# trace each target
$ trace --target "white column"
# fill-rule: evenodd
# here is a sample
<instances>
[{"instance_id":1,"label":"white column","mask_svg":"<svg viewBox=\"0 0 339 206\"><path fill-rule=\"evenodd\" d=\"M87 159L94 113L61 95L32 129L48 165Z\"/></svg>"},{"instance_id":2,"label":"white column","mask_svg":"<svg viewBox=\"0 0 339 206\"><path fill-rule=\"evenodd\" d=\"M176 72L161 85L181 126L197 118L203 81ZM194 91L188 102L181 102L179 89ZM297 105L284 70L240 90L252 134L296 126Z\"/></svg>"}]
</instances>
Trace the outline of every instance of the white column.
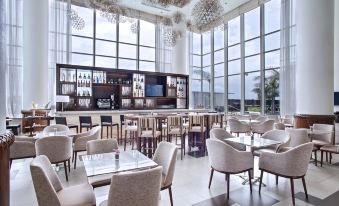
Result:
<instances>
[{"instance_id":1,"label":"white column","mask_svg":"<svg viewBox=\"0 0 339 206\"><path fill-rule=\"evenodd\" d=\"M31 0L29 1L25 0L23 6L23 14L24 18L23 25L23 92L23 109L30 109L33 101L38 104L39 108L48 103L48 32L49 30L48 25L49 1L45 0Z\"/></svg>"},{"instance_id":2,"label":"white column","mask_svg":"<svg viewBox=\"0 0 339 206\"><path fill-rule=\"evenodd\" d=\"M297 27L297 52L296 83L296 114L309 114L328 115L333 114L334 62L334 0L328 0L324 1L316 0L297 0L297 17L296 21Z\"/></svg>"},{"instance_id":3,"label":"white column","mask_svg":"<svg viewBox=\"0 0 339 206\"><path fill-rule=\"evenodd\" d=\"M172 52L173 62L172 66L173 70L172 73L183 74L188 74L189 72L186 63L187 52L186 49L186 35L185 24L183 23L178 24L180 25L176 25L176 29L180 30L182 32L182 36L181 37L173 48Z\"/></svg>"}]
</instances>

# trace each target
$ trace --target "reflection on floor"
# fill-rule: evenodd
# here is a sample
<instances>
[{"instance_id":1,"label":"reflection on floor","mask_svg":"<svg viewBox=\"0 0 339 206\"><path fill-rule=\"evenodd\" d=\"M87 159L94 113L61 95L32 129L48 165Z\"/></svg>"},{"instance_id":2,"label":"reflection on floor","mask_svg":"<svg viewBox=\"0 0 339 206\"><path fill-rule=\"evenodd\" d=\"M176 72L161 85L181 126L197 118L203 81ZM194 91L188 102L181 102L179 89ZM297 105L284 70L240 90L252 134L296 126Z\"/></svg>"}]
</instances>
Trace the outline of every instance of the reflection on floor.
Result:
<instances>
[{"instance_id":1,"label":"reflection on floor","mask_svg":"<svg viewBox=\"0 0 339 206\"><path fill-rule=\"evenodd\" d=\"M253 186L253 195L250 194L248 185L242 185L242 179L234 175L231 176L230 191L230 201L226 202L226 184L224 175L216 172L210 189L208 189L208 183L210 172L208 157L195 158L187 155L180 161L180 153L178 153L177 162L173 186L173 191L174 205L181 206L195 205L195 206L224 205L272 205L281 206L292 205L289 180L282 178L279 179L279 186L275 185L275 177L266 173L263 180L267 186L262 188L262 195L258 196L258 185ZM326 164L322 167L317 167L313 164L309 164L309 169L306 178L306 182L309 194L309 200L306 202L301 181L295 180L296 205L338 205L339 199L339 166ZM14 160L11 170L11 194L11 206L18 206L37 205L35 193L30 174L29 165L32 159ZM87 181L86 174L82 162L80 161L75 171L72 166L69 178L69 183L65 181L63 168L57 172L61 180L65 186L75 185ZM107 198L109 186L96 188L95 192L98 204ZM166 190L161 192L160 205L165 206L170 205L168 191ZM333 162L339 162L339 155L335 155Z\"/></svg>"}]
</instances>

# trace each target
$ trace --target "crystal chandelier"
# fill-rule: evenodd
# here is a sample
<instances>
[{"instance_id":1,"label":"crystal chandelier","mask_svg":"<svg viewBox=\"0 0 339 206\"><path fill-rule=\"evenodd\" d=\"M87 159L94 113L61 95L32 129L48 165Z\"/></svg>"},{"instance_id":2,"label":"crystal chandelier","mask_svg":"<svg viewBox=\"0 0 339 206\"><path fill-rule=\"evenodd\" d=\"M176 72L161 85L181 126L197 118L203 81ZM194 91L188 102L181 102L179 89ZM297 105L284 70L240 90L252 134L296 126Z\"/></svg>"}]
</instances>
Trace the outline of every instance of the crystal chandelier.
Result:
<instances>
[{"instance_id":1,"label":"crystal chandelier","mask_svg":"<svg viewBox=\"0 0 339 206\"><path fill-rule=\"evenodd\" d=\"M162 7L166 8L172 5L178 7L182 8L184 6L190 1L188 0L144 0L144 2L150 5L158 5Z\"/></svg>"},{"instance_id":2,"label":"crystal chandelier","mask_svg":"<svg viewBox=\"0 0 339 206\"><path fill-rule=\"evenodd\" d=\"M167 28L165 28L164 33L164 37L163 35L164 40L164 44L169 47L174 47L176 45L177 41L177 40L181 38L181 32L179 31L172 30L174 29L170 27Z\"/></svg>"},{"instance_id":3,"label":"crystal chandelier","mask_svg":"<svg viewBox=\"0 0 339 206\"><path fill-rule=\"evenodd\" d=\"M192 10L191 15L191 22L189 23L190 29L188 26L188 29L202 33L202 32L210 30L215 27L221 24L222 22L222 15L224 11L224 7L223 6L220 2L219 0L201 0L195 4Z\"/></svg>"},{"instance_id":4,"label":"crystal chandelier","mask_svg":"<svg viewBox=\"0 0 339 206\"><path fill-rule=\"evenodd\" d=\"M80 17L76 11L72 9L71 8L68 12L68 15L70 19L72 24L72 28L76 29L77 30L81 30L85 27L85 23L84 19Z\"/></svg>"}]
</instances>

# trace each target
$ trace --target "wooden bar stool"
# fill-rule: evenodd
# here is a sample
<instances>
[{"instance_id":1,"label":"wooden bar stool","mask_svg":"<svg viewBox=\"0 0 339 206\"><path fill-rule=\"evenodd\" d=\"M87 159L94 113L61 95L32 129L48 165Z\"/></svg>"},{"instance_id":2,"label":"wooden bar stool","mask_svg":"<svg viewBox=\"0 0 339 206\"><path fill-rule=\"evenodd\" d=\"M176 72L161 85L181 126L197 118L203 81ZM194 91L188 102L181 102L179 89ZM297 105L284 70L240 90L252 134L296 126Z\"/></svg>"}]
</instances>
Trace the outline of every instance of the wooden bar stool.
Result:
<instances>
[{"instance_id":1,"label":"wooden bar stool","mask_svg":"<svg viewBox=\"0 0 339 206\"><path fill-rule=\"evenodd\" d=\"M127 140L127 135L129 132L129 140L132 145L132 149L134 149L134 143L136 134L138 130L137 122L137 119L132 118L130 119L124 119L124 129L125 133L124 140L124 150L126 150Z\"/></svg>"},{"instance_id":2,"label":"wooden bar stool","mask_svg":"<svg viewBox=\"0 0 339 206\"><path fill-rule=\"evenodd\" d=\"M106 127L107 135L107 139L108 137L108 132L110 127L110 135L111 139L113 138L112 131L113 131L113 127L116 127L117 131L117 141L119 138L119 124L117 123L113 123L112 116L102 116L104 115L100 116L101 120L101 140L103 137L103 128Z\"/></svg>"},{"instance_id":3,"label":"wooden bar stool","mask_svg":"<svg viewBox=\"0 0 339 206\"><path fill-rule=\"evenodd\" d=\"M125 116L124 115L120 115L120 140L121 138L120 143L124 142L123 141L123 134L122 129L123 131L123 127L125 124L125 117L124 119ZM119 144L119 140L118 138L118 142Z\"/></svg>"},{"instance_id":4,"label":"wooden bar stool","mask_svg":"<svg viewBox=\"0 0 339 206\"><path fill-rule=\"evenodd\" d=\"M138 119L138 131L137 135L140 151L147 156L151 158L153 155L157 147L158 141L161 135L161 131L158 131L157 128L156 119L153 117L142 117Z\"/></svg>"},{"instance_id":5,"label":"wooden bar stool","mask_svg":"<svg viewBox=\"0 0 339 206\"><path fill-rule=\"evenodd\" d=\"M86 128L87 130L87 131L89 130L93 128L91 127L99 126L99 124L92 124L92 121L91 116L79 116L80 128L80 133L82 133L82 128Z\"/></svg>"},{"instance_id":6,"label":"wooden bar stool","mask_svg":"<svg viewBox=\"0 0 339 206\"><path fill-rule=\"evenodd\" d=\"M185 148L186 130L183 125L183 119L181 116L175 115L177 116L168 116L167 119L167 129L168 141L171 142L172 142L172 137L175 137L175 144L180 147L179 148L181 151L181 161L185 152ZM177 142L178 136L180 140L180 143Z\"/></svg>"},{"instance_id":7,"label":"wooden bar stool","mask_svg":"<svg viewBox=\"0 0 339 206\"><path fill-rule=\"evenodd\" d=\"M78 125L74 124L67 124L67 122L66 117L55 117L55 123L58 124L65 125L70 129L74 128L76 129L76 133L78 133Z\"/></svg>"},{"instance_id":8,"label":"wooden bar stool","mask_svg":"<svg viewBox=\"0 0 339 206\"><path fill-rule=\"evenodd\" d=\"M189 151L191 151L191 148L196 146L199 147L200 155L204 156L206 151L206 143L205 139L208 137L206 137L207 129L205 119L205 117L206 116L197 114L198 115L189 115L189 126L188 130L189 144Z\"/></svg>"}]
</instances>

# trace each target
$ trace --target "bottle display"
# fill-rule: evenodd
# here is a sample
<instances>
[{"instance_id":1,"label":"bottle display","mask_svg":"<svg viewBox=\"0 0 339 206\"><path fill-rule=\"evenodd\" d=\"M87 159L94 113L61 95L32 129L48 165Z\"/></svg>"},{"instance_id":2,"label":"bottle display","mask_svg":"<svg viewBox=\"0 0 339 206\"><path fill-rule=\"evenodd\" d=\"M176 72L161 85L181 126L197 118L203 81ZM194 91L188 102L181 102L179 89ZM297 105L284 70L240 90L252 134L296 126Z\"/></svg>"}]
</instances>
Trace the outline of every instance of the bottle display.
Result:
<instances>
[{"instance_id":1,"label":"bottle display","mask_svg":"<svg viewBox=\"0 0 339 206\"><path fill-rule=\"evenodd\" d=\"M145 89L145 75L143 74L133 74L133 97L144 97Z\"/></svg>"},{"instance_id":2,"label":"bottle display","mask_svg":"<svg viewBox=\"0 0 339 206\"><path fill-rule=\"evenodd\" d=\"M78 70L77 90L77 95L83 97L88 97L92 96L92 84L91 71L87 70Z\"/></svg>"}]
</instances>

